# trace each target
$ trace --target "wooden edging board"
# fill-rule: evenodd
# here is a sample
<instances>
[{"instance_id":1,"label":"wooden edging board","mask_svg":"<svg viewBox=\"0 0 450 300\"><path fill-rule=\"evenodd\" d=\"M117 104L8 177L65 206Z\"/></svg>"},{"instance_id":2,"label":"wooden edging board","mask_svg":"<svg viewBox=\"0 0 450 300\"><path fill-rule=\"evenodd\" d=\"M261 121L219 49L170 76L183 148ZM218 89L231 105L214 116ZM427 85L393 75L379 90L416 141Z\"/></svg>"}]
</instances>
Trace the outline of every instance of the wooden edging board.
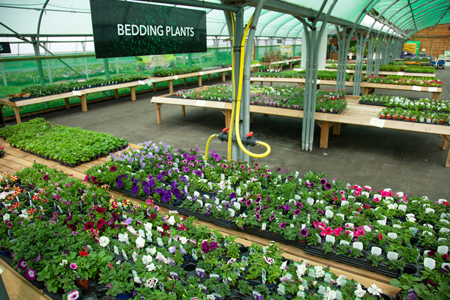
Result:
<instances>
[{"instance_id":1,"label":"wooden edging board","mask_svg":"<svg viewBox=\"0 0 450 300\"><path fill-rule=\"evenodd\" d=\"M450 136L450 126L390 120L382 120L378 118L378 114L385 107L359 104L360 96L346 96L347 106L345 110L339 114L325 113L315 112L315 120L318 122L321 129L320 142L320 148L328 148L329 134L330 127L333 127L333 135L339 135L341 124L347 124L382 128L433 134L444 136L442 149L447 150L448 139ZM156 97L151 98L151 102L157 105L157 116L158 124L162 124L161 108L162 104L179 105L182 107L182 115L185 116L185 106L220 109L225 116L225 127L229 127L232 107L231 103L215 101L195 100L167 97L168 95ZM250 114L257 113L267 115L274 115L286 117L303 118L303 111L297 110L255 105L250 105ZM446 158L445 167L450 167L450 149Z\"/></svg>"},{"instance_id":2,"label":"wooden edging board","mask_svg":"<svg viewBox=\"0 0 450 300\"><path fill-rule=\"evenodd\" d=\"M422 73L402 72L397 72L383 71L379 71L378 75L385 76L396 76L415 77L428 77L432 78L436 77L436 73ZM336 69L331 69L325 68L327 69L320 69L318 70L329 71L339 71ZM350 74L354 74L356 70L346 70L346 72ZM366 74L366 73L365 69L364 71L363 69L362 74ZM294 69L295 72L298 69Z\"/></svg>"},{"instance_id":3,"label":"wooden edging board","mask_svg":"<svg viewBox=\"0 0 450 300\"><path fill-rule=\"evenodd\" d=\"M329 266L334 273L338 275L346 275L349 279L354 279L368 287L373 283L382 289L384 293L394 296L400 290L390 285L389 282L391 278L387 276L362 269L307 254L303 250L288 245L280 244L281 248L284 252L283 256L296 261L308 260L315 265ZM12 148L6 141L0 138L0 146L4 147L6 152L4 158L0 159L0 172L8 171L12 174L32 165L34 161L73 175L80 180L84 180L85 176L83 173L93 166L100 165L108 160L104 157L93 161L73 168L63 166L55 162L43 159L28 153L23 152L16 148ZM8 293L15 290L17 298L10 298L13 299L25 300L34 299L38 300L45 299L49 299L48 297L38 298L40 292L13 270L12 269L13 278L9 287L7 286ZM213 229L218 229L223 235L235 235L239 238L236 241L248 246L253 242L263 245L271 244L269 240L253 236L242 232L236 231L201 221L196 220L194 224L200 224L205 225ZM109 192L117 197L124 196L120 193L110 190ZM140 149L139 145L129 144L130 149ZM134 203L140 203L143 201L125 196L127 198L131 199ZM160 213L167 213L168 209L161 207ZM29 297L34 289L37 296ZM0 259L0 265L3 263Z\"/></svg>"}]
</instances>

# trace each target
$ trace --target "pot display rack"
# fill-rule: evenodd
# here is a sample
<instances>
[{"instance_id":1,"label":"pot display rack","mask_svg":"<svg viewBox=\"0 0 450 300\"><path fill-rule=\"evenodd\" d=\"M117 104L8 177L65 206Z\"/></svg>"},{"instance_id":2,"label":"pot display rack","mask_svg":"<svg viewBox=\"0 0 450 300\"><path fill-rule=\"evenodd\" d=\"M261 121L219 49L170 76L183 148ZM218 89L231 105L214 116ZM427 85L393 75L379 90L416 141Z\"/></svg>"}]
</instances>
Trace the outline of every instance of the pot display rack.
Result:
<instances>
[{"instance_id":1,"label":"pot display rack","mask_svg":"<svg viewBox=\"0 0 450 300\"><path fill-rule=\"evenodd\" d=\"M81 164L90 162L99 158L108 156L110 154L108 153L101 153L89 158L89 160L87 161L82 161L80 160L73 164L74 163L67 163L60 160L54 159L51 158L46 155L43 155L17 147L11 144L10 145L11 147L16 148L22 151L39 157L44 159L53 161L59 163L60 165L67 166L73 168L74 168L81 165ZM128 145L128 143L125 144L121 146L118 146L108 152L116 152L125 149ZM3 138L6 142L6 138L2 136L1 138ZM2 156L0 154L0 158L3 157L4 155Z\"/></svg>"},{"instance_id":2,"label":"pot display rack","mask_svg":"<svg viewBox=\"0 0 450 300\"><path fill-rule=\"evenodd\" d=\"M397 108L397 107L391 106L389 106L381 102L376 102L364 101L360 100L359 103L360 104L376 106L380 106L388 108ZM433 112L442 113L446 113L450 114L450 111L443 110L439 111L437 110L433 110ZM419 109L417 110L422 111L427 111L429 110ZM408 108L398 107L403 109L410 109Z\"/></svg>"},{"instance_id":3,"label":"pot display rack","mask_svg":"<svg viewBox=\"0 0 450 300\"><path fill-rule=\"evenodd\" d=\"M199 220L237 231L240 231L255 236L277 242L283 244L293 246L297 248L302 249L308 254L331 260L384 275L395 278L399 278L404 272L419 277L421 277L419 270L423 269L423 265L406 263L403 271L390 269L390 268L381 262L377 267L373 266L370 261L365 258L354 258L337 254L334 252L325 254L321 248L309 245L307 245L306 241L299 241L286 240L282 235L246 226L243 229L237 226L233 223L234 222L208 216L199 212L195 212L179 207L183 201L181 199L174 202L162 202L154 200L154 204L176 211L183 215L192 216ZM147 198L138 195L134 195L130 190L111 186L110 189L131 197L141 200L145 202ZM414 271L410 272L410 267ZM365 250L366 254L371 254L366 251Z\"/></svg>"}]
</instances>

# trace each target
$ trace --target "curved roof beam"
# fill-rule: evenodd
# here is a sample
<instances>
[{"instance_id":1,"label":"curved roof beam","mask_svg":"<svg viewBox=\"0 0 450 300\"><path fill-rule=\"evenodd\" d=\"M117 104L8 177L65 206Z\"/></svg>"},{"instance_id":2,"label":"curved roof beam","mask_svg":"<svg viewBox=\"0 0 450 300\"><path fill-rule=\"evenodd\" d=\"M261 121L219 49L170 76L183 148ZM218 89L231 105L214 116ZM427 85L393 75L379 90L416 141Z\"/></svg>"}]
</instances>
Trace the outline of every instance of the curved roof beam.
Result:
<instances>
[{"instance_id":1,"label":"curved roof beam","mask_svg":"<svg viewBox=\"0 0 450 300\"><path fill-rule=\"evenodd\" d=\"M447 7L446 11L443 13L436 23L431 29L432 31L436 26L436 25L440 24L439 23L450 9L450 4L449 7Z\"/></svg>"},{"instance_id":2,"label":"curved roof beam","mask_svg":"<svg viewBox=\"0 0 450 300\"><path fill-rule=\"evenodd\" d=\"M50 0L46 0L46 1L43 6L41 11L40 14L38 22L37 30L36 41L38 45L39 43L39 41L40 29L43 15L45 11L45 9L48 4Z\"/></svg>"},{"instance_id":3,"label":"curved roof beam","mask_svg":"<svg viewBox=\"0 0 450 300\"><path fill-rule=\"evenodd\" d=\"M430 7L428 7L416 14L416 20L421 19L423 19L423 17L429 17L429 13L430 9L444 5L448 5L448 3L439 3L441 4L437 4ZM408 28L410 27L408 27L411 23L410 19L413 17L409 17L403 21L398 26L400 27L401 24L403 24L408 21L403 27ZM423 16L419 18L418 16ZM424 14L426 15L423 15Z\"/></svg>"},{"instance_id":4,"label":"curved roof beam","mask_svg":"<svg viewBox=\"0 0 450 300\"><path fill-rule=\"evenodd\" d=\"M400 16L394 21L392 23L394 24L400 20L402 18L410 12L408 10L407 12ZM393 14L391 16L389 19L391 18L402 10L409 6L408 5L408 4L402 7L402 8L398 10ZM426 5L436 0L431 0L417 7L416 8L420 7L424 5ZM419 1L420 0L416 0L412 2L410 3L413 4Z\"/></svg>"},{"instance_id":5,"label":"curved roof beam","mask_svg":"<svg viewBox=\"0 0 450 300\"><path fill-rule=\"evenodd\" d=\"M402 21L401 23L397 24L403 17L409 13L409 11L398 18L393 22L397 27L401 28L401 25L407 20L411 19L413 17L411 16ZM428 10L437 6L439 6L447 3L442 3L429 7L427 7L419 12L415 14L416 17L422 13ZM431 0L418 6L415 8L416 12L418 8L422 7L431 3L435 2L435 0Z\"/></svg>"},{"instance_id":6,"label":"curved roof beam","mask_svg":"<svg viewBox=\"0 0 450 300\"><path fill-rule=\"evenodd\" d=\"M264 27L260 30L259 35L260 37L262 33L269 24L275 20L280 19L278 18L282 17L286 15L282 13L278 13L280 14L274 18L264 25Z\"/></svg>"},{"instance_id":7,"label":"curved roof beam","mask_svg":"<svg viewBox=\"0 0 450 300\"><path fill-rule=\"evenodd\" d=\"M441 14L442 10L438 10L440 11L435 11L423 16L419 19L419 18L416 19L418 24L423 24L430 21L430 19L434 19L435 16ZM408 29L406 30L411 30L411 22L409 22L409 27L405 27ZM422 29L429 27L431 27L432 26L427 26L425 25ZM418 30L415 32L419 31L421 30Z\"/></svg>"},{"instance_id":8,"label":"curved roof beam","mask_svg":"<svg viewBox=\"0 0 450 300\"><path fill-rule=\"evenodd\" d=\"M294 18L296 17L290 16L291 18L281 25L279 27L275 32L274 35L275 37L278 32L282 27L282 26L286 26L285 25L293 20L297 20Z\"/></svg>"}]
</instances>

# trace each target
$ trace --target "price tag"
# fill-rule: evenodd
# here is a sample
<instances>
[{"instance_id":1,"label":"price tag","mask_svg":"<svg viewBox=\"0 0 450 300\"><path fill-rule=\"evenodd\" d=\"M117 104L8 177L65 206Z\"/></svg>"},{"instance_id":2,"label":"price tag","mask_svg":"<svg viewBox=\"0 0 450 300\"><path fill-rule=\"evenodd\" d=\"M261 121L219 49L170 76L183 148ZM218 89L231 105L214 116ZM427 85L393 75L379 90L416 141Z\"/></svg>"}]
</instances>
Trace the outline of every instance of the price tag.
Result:
<instances>
[{"instance_id":1,"label":"price tag","mask_svg":"<svg viewBox=\"0 0 450 300\"><path fill-rule=\"evenodd\" d=\"M114 245L113 249L114 247L114 253L117 255L119 255L118 247Z\"/></svg>"},{"instance_id":2,"label":"price tag","mask_svg":"<svg viewBox=\"0 0 450 300\"><path fill-rule=\"evenodd\" d=\"M317 84L320 84L320 80L317 80Z\"/></svg>"},{"instance_id":3,"label":"price tag","mask_svg":"<svg viewBox=\"0 0 450 300\"><path fill-rule=\"evenodd\" d=\"M138 81L139 85L143 85L147 84L143 81L140 80Z\"/></svg>"},{"instance_id":4,"label":"price tag","mask_svg":"<svg viewBox=\"0 0 450 300\"><path fill-rule=\"evenodd\" d=\"M73 91L73 95L76 96L81 96L81 92L79 91Z\"/></svg>"},{"instance_id":5,"label":"price tag","mask_svg":"<svg viewBox=\"0 0 450 300\"><path fill-rule=\"evenodd\" d=\"M399 76L403 76L404 74L404 72L397 72L398 77Z\"/></svg>"},{"instance_id":6,"label":"price tag","mask_svg":"<svg viewBox=\"0 0 450 300\"><path fill-rule=\"evenodd\" d=\"M428 92L437 92L438 90L438 88L436 87L428 87Z\"/></svg>"},{"instance_id":7,"label":"price tag","mask_svg":"<svg viewBox=\"0 0 450 300\"><path fill-rule=\"evenodd\" d=\"M192 256L194 260L198 260L197 252L194 248L192 251Z\"/></svg>"},{"instance_id":8,"label":"price tag","mask_svg":"<svg viewBox=\"0 0 450 300\"><path fill-rule=\"evenodd\" d=\"M420 86L413 86L412 89L413 90L417 91L421 91L422 89L422 87Z\"/></svg>"},{"instance_id":9,"label":"price tag","mask_svg":"<svg viewBox=\"0 0 450 300\"><path fill-rule=\"evenodd\" d=\"M157 241L158 246L162 247L163 246L163 242L161 238L159 237L158 236Z\"/></svg>"},{"instance_id":10,"label":"price tag","mask_svg":"<svg viewBox=\"0 0 450 300\"><path fill-rule=\"evenodd\" d=\"M385 123L385 121L377 118L372 117L369 123L371 125L375 127L383 128Z\"/></svg>"},{"instance_id":11,"label":"price tag","mask_svg":"<svg viewBox=\"0 0 450 300\"><path fill-rule=\"evenodd\" d=\"M202 77L204 74L204 72L199 72L199 73Z\"/></svg>"},{"instance_id":12,"label":"price tag","mask_svg":"<svg viewBox=\"0 0 450 300\"><path fill-rule=\"evenodd\" d=\"M203 100L197 100L196 105L197 106L203 107L205 105L205 101Z\"/></svg>"},{"instance_id":13,"label":"price tag","mask_svg":"<svg viewBox=\"0 0 450 300\"><path fill-rule=\"evenodd\" d=\"M265 269L263 267L262 271L261 280L262 278L262 283L265 284L266 282L266 278L267 274Z\"/></svg>"}]
</instances>

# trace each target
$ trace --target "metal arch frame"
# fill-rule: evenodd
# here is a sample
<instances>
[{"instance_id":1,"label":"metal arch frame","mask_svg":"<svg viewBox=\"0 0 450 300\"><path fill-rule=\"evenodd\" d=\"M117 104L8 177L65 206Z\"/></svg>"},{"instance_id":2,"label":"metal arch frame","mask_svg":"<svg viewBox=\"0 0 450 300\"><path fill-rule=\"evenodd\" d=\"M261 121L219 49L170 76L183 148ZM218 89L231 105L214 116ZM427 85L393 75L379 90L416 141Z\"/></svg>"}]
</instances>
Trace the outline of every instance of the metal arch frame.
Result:
<instances>
[{"instance_id":1,"label":"metal arch frame","mask_svg":"<svg viewBox=\"0 0 450 300\"><path fill-rule=\"evenodd\" d=\"M283 24L284 25L279 26L279 28L275 31L274 36L276 36L276 35L281 28L281 27L286 25L288 23L294 20L296 20L295 17L291 16L291 19L290 19ZM292 29L289 30L289 31L290 32Z\"/></svg>"},{"instance_id":2,"label":"metal arch frame","mask_svg":"<svg viewBox=\"0 0 450 300\"><path fill-rule=\"evenodd\" d=\"M438 25L443 18L447 12L448 11L450 10L450 4L446 10L438 20L436 23L431 29L432 30Z\"/></svg>"},{"instance_id":3,"label":"metal arch frame","mask_svg":"<svg viewBox=\"0 0 450 300\"><path fill-rule=\"evenodd\" d=\"M390 19L398 13L403 10L409 6L409 4L403 6L390 16L387 20L389 22ZM396 21L390 22L394 25L398 27L395 23L400 20L403 16L407 15L410 12L406 12L395 20ZM422 5L425 5L431 2L436 1L434 0L430 0L430 1ZM419 1L420 0L416 0L410 3L411 4L413 4ZM397 2L392 2L395 3Z\"/></svg>"},{"instance_id":4,"label":"metal arch frame","mask_svg":"<svg viewBox=\"0 0 450 300\"><path fill-rule=\"evenodd\" d=\"M417 21L419 15L421 15L426 12L430 9L440 6L444 4L446 5L448 3L439 3L441 4L437 4L430 7L427 7L423 10L417 13L416 12L415 18ZM407 14L407 13L397 19L394 23L394 24L400 28L402 28L402 26L401 25L408 21L413 17L411 16L402 21L398 24L396 24L401 18ZM422 7L431 3L435 1L432 0L416 7L415 9ZM408 22L407 24L409 24Z\"/></svg>"},{"instance_id":5,"label":"metal arch frame","mask_svg":"<svg viewBox=\"0 0 450 300\"><path fill-rule=\"evenodd\" d=\"M430 27L432 26L424 25L423 25L424 23L429 21L429 18L423 18L417 23L423 26L420 27L424 27L416 31L412 30L411 31L411 27L408 27L407 30L409 30L411 32L417 32L426 28ZM442 9L441 11L430 13L432 14L427 15L428 17L432 17L441 13L442 13ZM440 23L435 23L435 25L433 27L437 26ZM440 24L446 24L444 23L446 22L442 23Z\"/></svg>"},{"instance_id":6,"label":"metal arch frame","mask_svg":"<svg viewBox=\"0 0 450 300\"><path fill-rule=\"evenodd\" d=\"M279 19L281 17L285 16L285 14L278 12L276 12L280 14L280 15L271 20L262 27L260 31L260 35L258 36L261 36L261 34L268 25L275 20Z\"/></svg>"},{"instance_id":7,"label":"metal arch frame","mask_svg":"<svg viewBox=\"0 0 450 300\"><path fill-rule=\"evenodd\" d=\"M414 22L420 22L417 20L423 21L427 19L431 16L433 16L437 13L440 13L446 8L444 7L438 11L437 11L427 14L428 10L432 8L441 6L445 4L446 5L449 3L442 3L433 6L421 11L419 14L416 14L416 21ZM407 22L404 27L409 29L410 27L411 21ZM412 18L409 18L402 22L403 23L411 19ZM420 14L421 15L418 19L417 16ZM417 31L419 31L418 29Z\"/></svg>"},{"instance_id":8,"label":"metal arch frame","mask_svg":"<svg viewBox=\"0 0 450 300\"><path fill-rule=\"evenodd\" d=\"M417 27L416 22L414 16L414 12L412 8L410 0L406 0L408 1L408 5L409 5L412 18L414 20L414 24L417 31Z\"/></svg>"}]
</instances>

